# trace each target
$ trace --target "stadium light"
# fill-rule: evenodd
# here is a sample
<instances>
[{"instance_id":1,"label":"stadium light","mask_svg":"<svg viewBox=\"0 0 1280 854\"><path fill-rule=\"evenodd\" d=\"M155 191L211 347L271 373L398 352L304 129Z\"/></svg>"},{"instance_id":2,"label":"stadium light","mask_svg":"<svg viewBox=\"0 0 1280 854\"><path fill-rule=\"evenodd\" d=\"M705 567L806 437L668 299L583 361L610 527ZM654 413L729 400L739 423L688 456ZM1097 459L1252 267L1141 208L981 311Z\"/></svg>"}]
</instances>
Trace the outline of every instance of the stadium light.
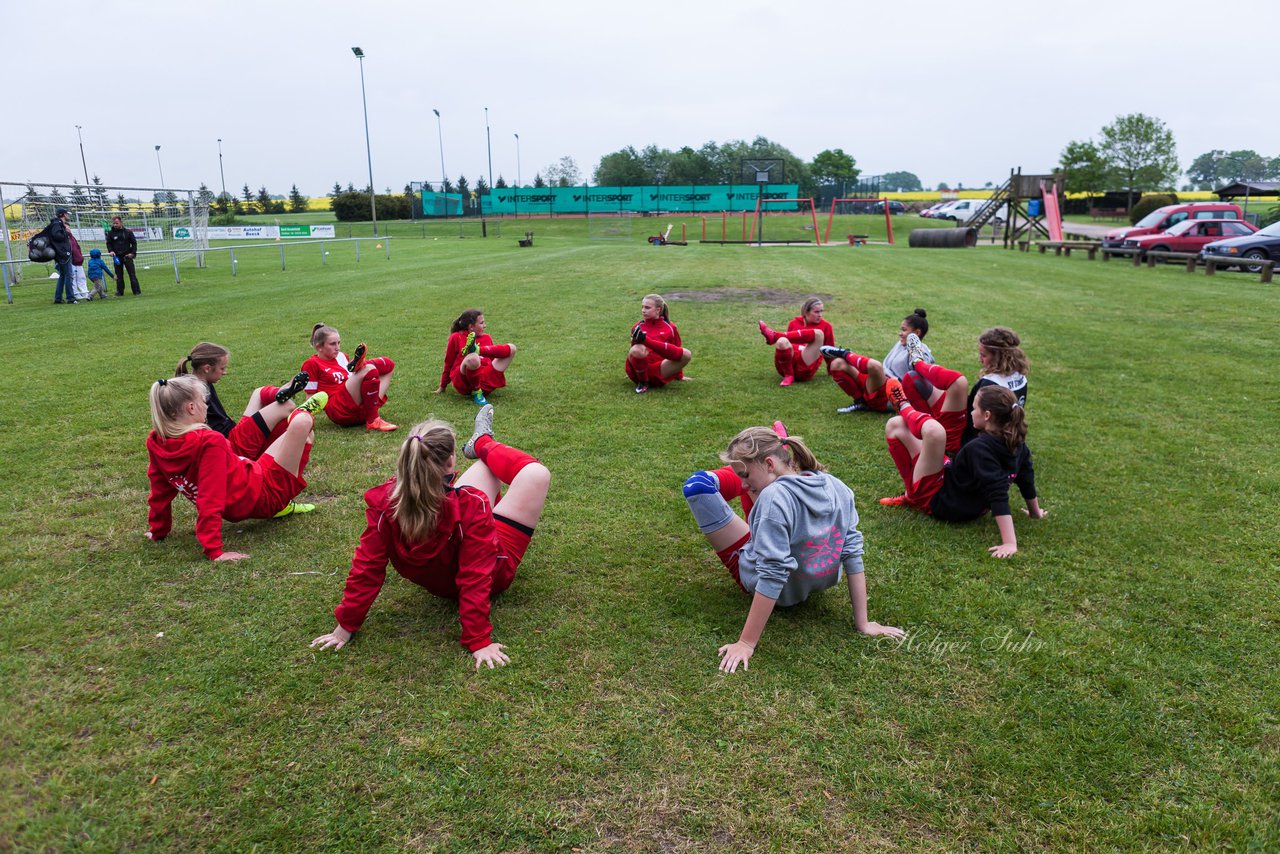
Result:
<instances>
[{"instance_id":1,"label":"stadium light","mask_svg":"<svg viewBox=\"0 0 1280 854\"><path fill-rule=\"evenodd\" d=\"M87 169L87 164L85 158L83 142L81 132L82 126L76 125L80 151L82 159L82 164L86 181L86 187L90 184Z\"/></svg>"},{"instance_id":2,"label":"stadium light","mask_svg":"<svg viewBox=\"0 0 1280 854\"><path fill-rule=\"evenodd\" d=\"M517 154L517 187L522 187L522 182L520 168L520 138L518 133L514 133L514 137L516 142Z\"/></svg>"},{"instance_id":3,"label":"stadium light","mask_svg":"<svg viewBox=\"0 0 1280 854\"><path fill-rule=\"evenodd\" d=\"M161 145L157 144L154 146L156 154L158 167L160 178L161 189L165 187L165 182L163 176L163 171L160 154Z\"/></svg>"},{"instance_id":4,"label":"stadium light","mask_svg":"<svg viewBox=\"0 0 1280 854\"><path fill-rule=\"evenodd\" d=\"M489 123L488 108L485 106L486 136L486 140L488 159L488 168L489 192L492 192L492 181L493 183L492 166L491 137Z\"/></svg>"},{"instance_id":5,"label":"stadium light","mask_svg":"<svg viewBox=\"0 0 1280 854\"><path fill-rule=\"evenodd\" d=\"M367 102L363 70L363 60L365 55L361 47L351 47L352 51L359 61L361 82L362 100L366 138L366 146L368 162L370 198L371 202L371 212L373 227L373 235L377 237L376 200L376 191L374 186L371 159L371 150L367 111Z\"/></svg>"},{"instance_id":6,"label":"stadium light","mask_svg":"<svg viewBox=\"0 0 1280 854\"><path fill-rule=\"evenodd\" d=\"M220 137L217 140L218 146L220 175L222 191L222 197L226 198L225 176L223 168L223 157L221 145L222 141Z\"/></svg>"},{"instance_id":7,"label":"stadium light","mask_svg":"<svg viewBox=\"0 0 1280 854\"><path fill-rule=\"evenodd\" d=\"M437 119L440 157L441 161L442 187L442 194L445 194L445 218L448 218L449 201L447 195L448 186L447 177L444 160L442 134L442 122L441 115L438 109L432 109Z\"/></svg>"}]
</instances>

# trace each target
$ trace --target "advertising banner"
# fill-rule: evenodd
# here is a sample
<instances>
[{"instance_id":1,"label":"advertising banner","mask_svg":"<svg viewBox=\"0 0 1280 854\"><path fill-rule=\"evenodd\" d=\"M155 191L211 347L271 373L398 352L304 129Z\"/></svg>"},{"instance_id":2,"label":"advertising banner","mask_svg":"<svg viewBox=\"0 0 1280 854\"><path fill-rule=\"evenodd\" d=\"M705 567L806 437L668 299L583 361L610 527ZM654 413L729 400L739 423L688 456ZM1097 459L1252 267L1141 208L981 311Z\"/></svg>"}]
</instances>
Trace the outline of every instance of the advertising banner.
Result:
<instances>
[{"instance_id":1,"label":"advertising banner","mask_svg":"<svg viewBox=\"0 0 1280 854\"><path fill-rule=\"evenodd\" d=\"M310 225L258 226L211 226L207 228L207 240L261 240L323 238L334 238L337 230L333 224ZM193 239L191 226L178 226L173 229L174 239L181 240Z\"/></svg>"},{"instance_id":2,"label":"advertising banner","mask_svg":"<svg viewBox=\"0 0 1280 854\"><path fill-rule=\"evenodd\" d=\"M761 193L760 186L752 184L733 185L656 185L628 187L594 186L496 189L483 199L483 214L582 214L618 212L709 212L754 210ZM794 199L799 191L797 184L769 184L764 187L763 197L767 199ZM769 210L795 209L795 205L772 205Z\"/></svg>"}]
</instances>

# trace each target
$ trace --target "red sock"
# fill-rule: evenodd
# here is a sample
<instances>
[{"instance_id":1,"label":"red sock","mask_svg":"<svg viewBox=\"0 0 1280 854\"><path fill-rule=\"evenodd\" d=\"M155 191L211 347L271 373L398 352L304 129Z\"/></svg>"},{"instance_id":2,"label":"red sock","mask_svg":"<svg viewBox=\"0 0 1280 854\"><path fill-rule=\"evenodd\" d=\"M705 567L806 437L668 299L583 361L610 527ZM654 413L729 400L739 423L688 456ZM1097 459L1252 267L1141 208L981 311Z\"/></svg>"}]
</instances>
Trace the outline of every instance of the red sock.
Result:
<instances>
[{"instance_id":1,"label":"red sock","mask_svg":"<svg viewBox=\"0 0 1280 854\"><path fill-rule=\"evenodd\" d=\"M904 483L904 492L910 489L913 482L914 472L914 461L906 447L900 440L891 437L886 439L890 455Z\"/></svg>"},{"instance_id":2,"label":"red sock","mask_svg":"<svg viewBox=\"0 0 1280 854\"><path fill-rule=\"evenodd\" d=\"M928 399L921 394L917 381L917 377L909 373L901 382L904 393L909 403L918 410L923 411L929 411L929 406Z\"/></svg>"},{"instance_id":3,"label":"red sock","mask_svg":"<svg viewBox=\"0 0 1280 854\"><path fill-rule=\"evenodd\" d=\"M869 358L862 355L850 352L845 361L861 374L865 374L868 369Z\"/></svg>"},{"instance_id":4,"label":"red sock","mask_svg":"<svg viewBox=\"0 0 1280 854\"><path fill-rule=\"evenodd\" d=\"M683 348L667 342L657 341L647 338L643 345L651 351L665 359L677 361L683 358Z\"/></svg>"},{"instance_id":5,"label":"red sock","mask_svg":"<svg viewBox=\"0 0 1280 854\"><path fill-rule=\"evenodd\" d=\"M298 471L298 475L301 476L307 467L313 444L310 442L305 442L300 458Z\"/></svg>"},{"instance_id":6,"label":"red sock","mask_svg":"<svg viewBox=\"0 0 1280 854\"><path fill-rule=\"evenodd\" d=\"M905 421L911 434L918 439L922 439L922 428L923 424L930 420L934 420L932 416L926 412L921 412L916 410L908 404L899 410L899 414Z\"/></svg>"},{"instance_id":7,"label":"red sock","mask_svg":"<svg viewBox=\"0 0 1280 854\"><path fill-rule=\"evenodd\" d=\"M856 400L861 400L866 398L865 383L865 373L858 378L843 371L838 370L829 373L833 380L845 393Z\"/></svg>"},{"instance_id":8,"label":"red sock","mask_svg":"<svg viewBox=\"0 0 1280 854\"><path fill-rule=\"evenodd\" d=\"M801 343L806 344L814 341L816 330L812 328L804 328L802 329L779 334L779 338L784 338L793 343Z\"/></svg>"},{"instance_id":9,"label":"red sock","mask_svg":"<svg viewBox=\"0 0 1280 854\"><path fill-rule=\"evenodd\" d=\"M279 391L279 387L271 386L264 386L259 391L259 401L261 406L266 406L275 402L275 394Z\"/></svg>"},{"instance_id":10,"label":"red sock","mask_svg":"<svg viewBox=\"0 0 1280 854\"><path fill-rule=\"evenodd\" d=\"M520 450L500 443L487 435L479 438L475 445L476 454L502 483L510 485L517 474L526 466L537 461L535 458Z\"/></svg>"},{"instance_id":11,"label":"red sock","mask_svg":"<svg viewBox=\"0 0 1280 854\"><path fill-rule=\"evenodd\" d=\"M387 357L367 358L366 363L375 366L378 376L385 376L391 374L395 368L395 364L393 360Z\"/></svg>"},{"instance_id":12,"label":"red sock","mask_svg":"<svg viewBox=\"0 0 1280 854\"><path fill-rule=\"evenodd\" d=\"M366 375L361 387L361 403L366 423L371 423L378 419L380 409L385 400L379 393L379 381L378 370L374 369ZM371 363L382 360L370 360Z\"/></svg>"},{"instance_id":13,"label":"red sock","mask_svg":"<svg viewBox=\"0 0 1280 854\"><path fill-rule=\"evenodd\" d=\"M948 388L964 375L962 373L934 364L932 365L918 360L913 369L937 388L944 390Z\"/></svg>"},{"instance_id":14,"label":"red sock","mask_svg":"<svg viewBox=\"0 0 1280 854\"><path fill-rule=\"evenodd\" d=\"M507 358L511 356L511 344L495 344L477 348L480 356L493 359Z\"/></svg>"},{"instance_id":15,"label":"red sock","mask_svg":"<svg viewBox=\"0 0 1280 854\"><path fill-rule=\"evenodd\" d=\"M793 358L792 349L780 350L774 349L775 369L780 376L785 377L794 375Z\"/></svg>"}]
</instances>

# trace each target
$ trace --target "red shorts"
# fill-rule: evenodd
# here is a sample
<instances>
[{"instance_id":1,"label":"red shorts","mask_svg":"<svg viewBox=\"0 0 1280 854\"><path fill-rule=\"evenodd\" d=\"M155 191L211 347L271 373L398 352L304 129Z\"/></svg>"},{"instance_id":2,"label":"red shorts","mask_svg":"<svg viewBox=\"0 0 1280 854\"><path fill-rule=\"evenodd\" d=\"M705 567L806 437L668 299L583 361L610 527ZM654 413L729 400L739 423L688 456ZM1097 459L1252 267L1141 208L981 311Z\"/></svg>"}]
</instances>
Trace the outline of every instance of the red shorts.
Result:
<instances>
[{"instance_id":1,"label":"red shorts","mask_svg":"<svg viewBox=\"0 0 1280 854\"><path fill-rule=\"evenodd\" d=\"M505 373L494 369L489 359L482 359L480 368L470 372L464 372L461 367L461 363L454 369L450 378L453 386L461 395L468 396L478 388L486 394L506 386Z\"/></svg>"},{"instance_id":2,"label":"red shorts","mask_svg":"<svg viewBox=\"0 0 1280 854\"><path fill-rule=\"evenodd\" d=\"M931 514L930 506L933 499L942 488L945 477L945 468L912 483L906 491L907 504L927 514Z\"/></svg>"},{"instance_id":3,"label":"red shorts","mask_svg":"<svg viewBox=\"0 0 1280 854\"><path fill-rule=\"evenodd\" d=\"M866 382L868 375L862 372L855 377L846 372L837 370L829 372L834 382L847 394L856 400L860 401L869 409L877 411L889 411L890 407L885 386L882 385L879 389L872 393L866 392Z\"/></svg>"},{"instance_id":4,"label":"red shorts","mask_svg":"<svg viewBox=\"0 0 1280 854\"><path fill-rule=\"evenodd\" d=\"M357 401L353 400L344 383L329 394L329 398L324 408L325 414L332 422L341 426L365 425L366 421L363 409Z\"/></svg>"},{"instance_id":5,"label":"red shorts","mask_svg":"<svg viewBox=\"0 0 1280 854\"><path fill-rule=\"evenodd\" d=\"M794 378L798 382L804 382L812 379L818 372L824 361L821 357L817 358L812 364L806 364L801 353L801 349L793 348L792 355L792 370Z\"/></svg>"},{"instance_id":6,"label":"red shorts","mask_svg":"<svg viewBox=\"0 0 1280 854\"><path fill-rule=\"evenodd\" d=\"M228 439L233 451L237 454L251 460L258 459L270 444L284 433L288 425L287 419L282 419L270 433L263 433L263 425L251 416L243 416L228 434Z\"/></svg>"},{"instance_id":7,"label":"red shorts","mask_svg":"<svg viewBox=\"0 0 1280 854\"><path fill-rule=\"evenodd\" d=\"M626 374L634 383L663 386L682 377L682 371L668 377L662 376L661 367L664 360L659 357L649 357L642 361L629 357L626 362Z\"/></svg>"},{"instance_id":8,"label":"red shorts","mask_svg":"<svg viewBox=\"0 0 1280 854\"><path fill-rule=\"evenodd\" d=\"M272 456L265 454L254 462L251 477L250 495L241 500L235 508L227 508L223 518L232 522L250 518L269 519L283 509L306 487L306 482L302 477L292 474L280 466Z\"/></svg>"},{"instance_id":9,"label":"red shorts","mask_svg":"<svg viewBox=\"0 0 1280 854\"><path fill-rule=\"evenodd\" d=\"M750 540L751 536L749 532L728 548L718 551L717 555L728 570L731 576L744 593L748 592L740 580L739 565L739 553Z\"/></svg>"},{"instance_id":10,"label":"red shorts","mask_svg":"<svg viewBox=\"0 0 1280 854\"><path fill-rule=\"evenodd\" d=\"M515 574L531 541L532 531L496 513L494 513L494 528L498 543L498 554L495 563L491 593L496 594L508 588L514 579Z\"/></svg>"}]
</instances>

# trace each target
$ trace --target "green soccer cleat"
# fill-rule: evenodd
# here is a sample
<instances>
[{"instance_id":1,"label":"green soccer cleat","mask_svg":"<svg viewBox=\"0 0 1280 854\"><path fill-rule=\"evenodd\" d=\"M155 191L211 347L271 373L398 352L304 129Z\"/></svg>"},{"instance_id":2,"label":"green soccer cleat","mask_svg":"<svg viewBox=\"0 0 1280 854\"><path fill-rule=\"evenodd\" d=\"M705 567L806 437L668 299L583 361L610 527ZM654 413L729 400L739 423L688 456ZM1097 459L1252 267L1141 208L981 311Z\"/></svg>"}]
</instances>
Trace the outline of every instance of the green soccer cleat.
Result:
<instances>
[{"instance_id":1,"label":"green soccer cleat","mask_svg":"<svg viewBox=\"0 0 1280 854\"><path fill-rule=\"evenodd\" d=\"M476 340L476 336L474 332L469 332L462 350L462 355L465 356L475 352L477 352Z\"/></svg>"},{"instance_id":2,"label":"green soccer cleat","mask_svg":"<svg viewBox=\"0 0 1280 854\"><path fill-rule=\"evenodd\" d=\"M322 391L318 391L306 400L303 404L299 405L296 411L307 412L313 414L323 410L328 400L328 394Z\"/></svg>"},{"instance_id":3,"label":"green soccer cleat","mask_svg":"<svg viewBox=\"0 0 1280 854\"><path fill-rule=\"evenodd\" d=\"M316 510L315 504L290 501L285 507L274 515L273 518L280 518L291 515L309 513Z\"/></svg>"},{"instance_id":4,"label":"green soccer cleat","mask_svg":"<svg viewBox=\"0 0 1280 854\"><path fill-rule=\"evenodd\" d=\"M470 394L470 399L477 405L483 407L488 405L488 401L481 390L477 389Z\"/></svg>"}]
</instances>

